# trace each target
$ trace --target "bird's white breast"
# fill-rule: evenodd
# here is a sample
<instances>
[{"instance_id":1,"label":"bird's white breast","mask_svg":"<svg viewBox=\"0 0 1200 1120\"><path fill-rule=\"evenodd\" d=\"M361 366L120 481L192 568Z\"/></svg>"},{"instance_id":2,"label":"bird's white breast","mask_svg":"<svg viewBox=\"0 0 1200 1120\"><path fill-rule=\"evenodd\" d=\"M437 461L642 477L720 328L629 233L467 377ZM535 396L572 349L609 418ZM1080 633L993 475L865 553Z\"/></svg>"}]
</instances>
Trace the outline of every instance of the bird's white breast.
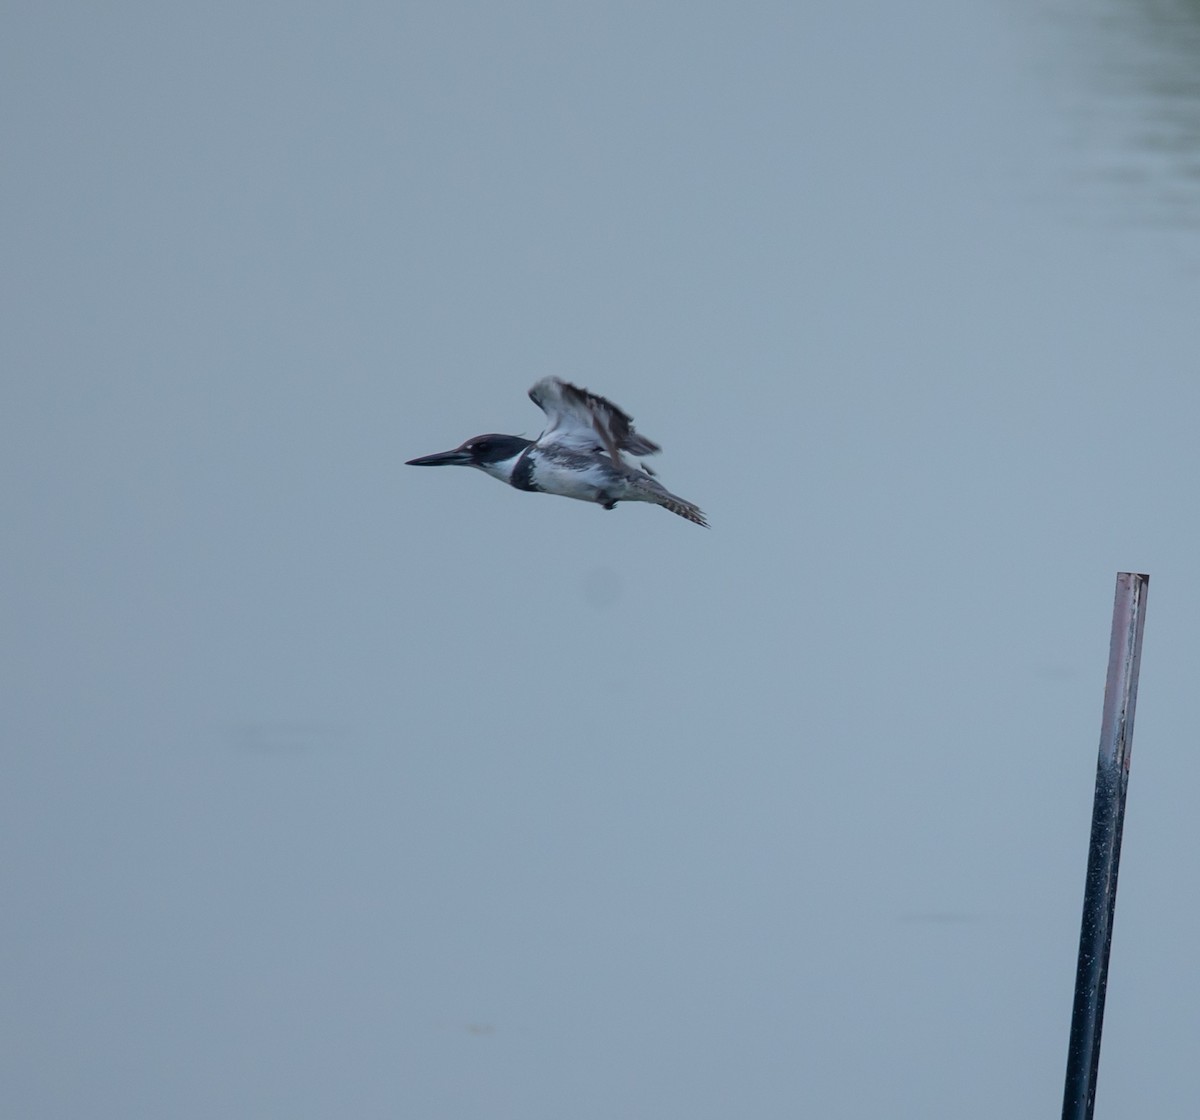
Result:
<instances>
[{"instance_id":1,"label":"bird's white breast","mask_svg":"<svg viewBox=\"0 0 1200 1120\"><path fill-rule=\"evenodd\" d=\"M614 490L614 480L611 467L606 464L598 463L584 465L582 469L553 460L539 456L534 459L533 480L537 488L547 493L594 502L602 491L613 497L619 496ZM615 488L623 490L618 484Z\"/></svg>"}]
</instances>

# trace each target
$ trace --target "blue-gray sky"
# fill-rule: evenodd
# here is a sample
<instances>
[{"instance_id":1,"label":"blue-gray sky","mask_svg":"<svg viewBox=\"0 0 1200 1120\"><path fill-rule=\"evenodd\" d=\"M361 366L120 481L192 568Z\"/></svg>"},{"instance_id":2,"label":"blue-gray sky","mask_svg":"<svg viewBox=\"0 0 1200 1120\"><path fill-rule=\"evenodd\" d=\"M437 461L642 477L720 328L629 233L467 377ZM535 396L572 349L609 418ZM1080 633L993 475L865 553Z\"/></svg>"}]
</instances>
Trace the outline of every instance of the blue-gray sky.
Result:
<instances>
[{"instance_id":1,"label":"blue-gray sky","mask_svg":"<svg viewBox=\"0 0 1200 1120\"><path fill-rule=\"evenodd\" d=\"M894 5L682 4L22 5L9 12L0 52L3 548L3 978L0 1112L16 1117L629 1117L1046 1115L1059 1107L1114 576L1127 569L1153 576L1097 1116L1192 1113L1200 979L1191 967L1197 918L1195 686L1200 624L1198 469L1200 14L1192 3ZM554 373L613 397L664 447L660 478L709 513L710 533L648 506L596 507L515 492L471 471L412 471L402 461L485 431L538 433L526 387Z\"/></svg>"}]
</instances>

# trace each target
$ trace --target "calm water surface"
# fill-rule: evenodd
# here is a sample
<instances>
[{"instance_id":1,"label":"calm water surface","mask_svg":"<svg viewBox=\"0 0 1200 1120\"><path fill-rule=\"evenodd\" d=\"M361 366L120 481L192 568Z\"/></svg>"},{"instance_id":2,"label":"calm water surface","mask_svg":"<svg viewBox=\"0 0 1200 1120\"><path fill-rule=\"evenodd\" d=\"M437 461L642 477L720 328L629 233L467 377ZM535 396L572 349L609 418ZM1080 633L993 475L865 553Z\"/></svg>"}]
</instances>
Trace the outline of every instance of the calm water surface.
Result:
<instances>
[{"instance_id":1,"label":"calm water surface","mask_svg":"<svg viewBox=\"0 0 1200 1120\"><path fill-rule=\"evenodd\" d=\"M0 50L4 328L0 333L2 867L0 1115L15 1118L402 1117L419 1119L1054 1116L1061 1094L1113 576L1121 568L1153 575L1097 1116L1198 1116L1200 877L1195 876L1200 440L1200 4L929 1L871 5L482 5L10 6ZM525 386L555 372L611 395L664 447L660 477L710 512L710 534L639 508L608 513L509 491L469 473L405 471L404 459L483 431L537 432Z\"/></svg>"}]
</instances>

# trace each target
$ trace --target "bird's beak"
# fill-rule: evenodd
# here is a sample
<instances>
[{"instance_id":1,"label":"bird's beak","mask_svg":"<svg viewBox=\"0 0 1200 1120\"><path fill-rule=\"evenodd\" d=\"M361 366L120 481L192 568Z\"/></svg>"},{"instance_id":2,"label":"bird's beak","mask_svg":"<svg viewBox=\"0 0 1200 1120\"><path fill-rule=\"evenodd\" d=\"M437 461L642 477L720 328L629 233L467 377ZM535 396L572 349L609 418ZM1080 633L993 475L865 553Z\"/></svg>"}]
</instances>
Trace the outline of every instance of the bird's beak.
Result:
<instances>
[{"instance_id":1,"label":"bird's beak","mask_svg":"<svg viewBox=\"0 0 1200 1120\"><path fill-rule=\"evenodd\" d=\"M461 448L457 448L452 450L420 457L407 461L406 465L431 466L436 465L469 465L472 460L469 452Z\"/></svg>"}]
</instances>

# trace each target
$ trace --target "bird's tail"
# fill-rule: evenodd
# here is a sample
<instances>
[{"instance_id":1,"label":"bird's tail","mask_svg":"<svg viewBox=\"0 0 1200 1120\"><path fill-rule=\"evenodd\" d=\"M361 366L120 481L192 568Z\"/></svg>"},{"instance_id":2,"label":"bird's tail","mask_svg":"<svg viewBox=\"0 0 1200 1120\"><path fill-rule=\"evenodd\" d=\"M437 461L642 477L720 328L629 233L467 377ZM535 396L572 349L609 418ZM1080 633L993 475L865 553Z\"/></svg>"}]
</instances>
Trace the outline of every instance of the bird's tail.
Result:
<instances>
[{"instance_id":1,"label":"bird's tail","mask_svg":"<svg viewBox=\"0 0 1200 1120\"><path fill-rule=\"evenodd\" d=\"M670 492L653 478L643 476L638 478L633 488L635 492L630 497L662 506L672 512L702 527L708 527L708 523L704 514L697 505Z\"/></svg>"}]
</instances>

